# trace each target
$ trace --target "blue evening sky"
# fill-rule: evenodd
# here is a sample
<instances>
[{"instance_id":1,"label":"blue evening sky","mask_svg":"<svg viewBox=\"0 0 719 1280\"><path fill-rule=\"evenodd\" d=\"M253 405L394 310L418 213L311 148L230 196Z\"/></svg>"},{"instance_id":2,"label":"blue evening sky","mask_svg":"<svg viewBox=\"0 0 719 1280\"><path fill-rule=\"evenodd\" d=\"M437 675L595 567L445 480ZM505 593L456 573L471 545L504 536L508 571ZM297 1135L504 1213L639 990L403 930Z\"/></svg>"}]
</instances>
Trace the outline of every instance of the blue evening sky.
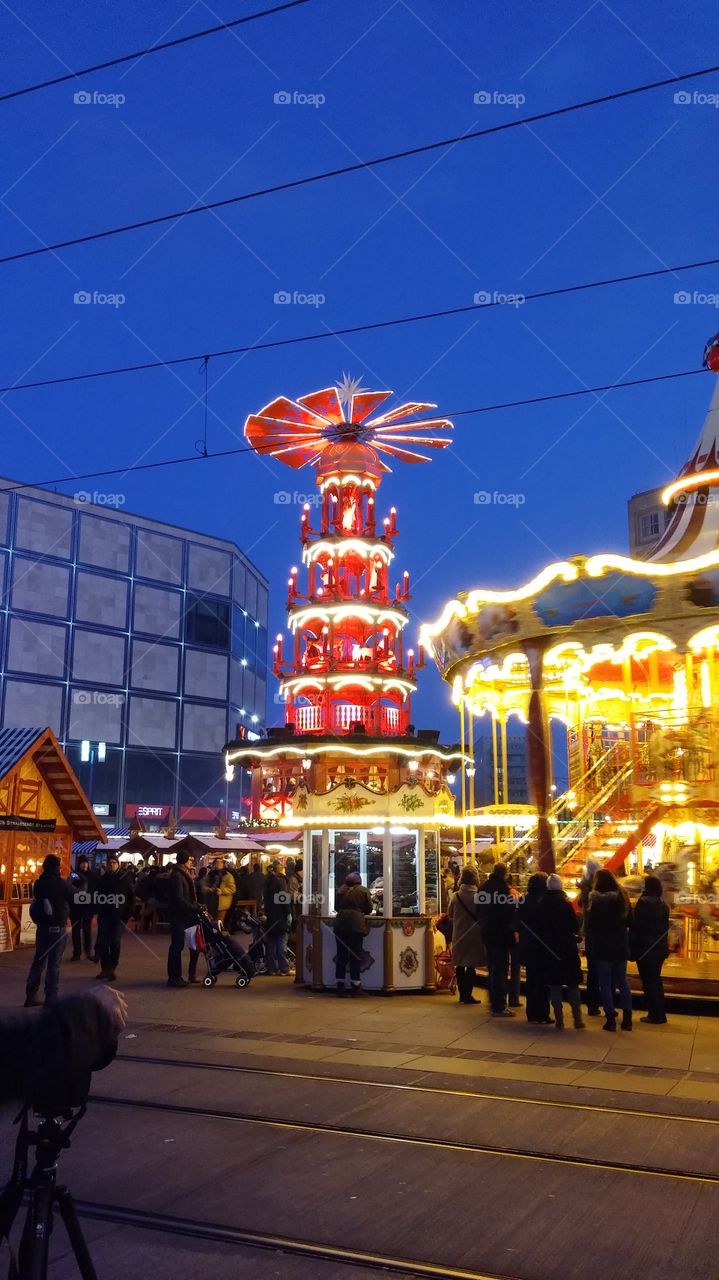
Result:
<instances>
[{"instance_id":1,"label":"blue evening sky","mask_svg":"<svg viewBox=\"0 0 719 1280\"><path fill-rule=\"evenodd\" d=\"M3 267L1 384L246 344L472 302L476 291L527 292L717 255L716 105L719 75L689 83L701 100L675 104L672 88L232 208ZM320 171L717 62L716 7L708 0L555 1L314 0L305 6L149 59L1 105L4 151L0 224L3 254ZM688 454L713 389L709 375L610 395L457 419L453 448L425 467L397 465L380 494L400 512L399 566L412 572L416 623L433 617L457 589L520 584L551 559L626 546L626 499L670 477ZM676 305L674 292L719 290L716 270L475 314L211 362L209 450L240 446L245 417L279 393L296 396L329 384L348 371L370 388L384 387L455 410L699 366L704 341L719 327L718 310L707 301ZM202 433L201 372L189 366L4 397L2 473L30 482L190 453ZM57 488L123 494L126 509L234 539L273 583L270 633L283 625L287 569L297 559L300 506L276 501L276 494L312 491L313 476L250 454L78 485L69 479ZM263 7L248 0L59 3L0 1L3 88L15 87ZM434 670L425 674L414 720L455 731L446 691ZM126 295L122 306L74 303L81 290ZM126 97L123 105L73 102L77 89ZM325 296L322 305L274 303L278 291ZM522 505L474 502L476 492L523 495ZM324 95L322 104L274 102L275 94ZM473 101L479 94L524 96L525 103Z\"/></svg>"}]
</instances>

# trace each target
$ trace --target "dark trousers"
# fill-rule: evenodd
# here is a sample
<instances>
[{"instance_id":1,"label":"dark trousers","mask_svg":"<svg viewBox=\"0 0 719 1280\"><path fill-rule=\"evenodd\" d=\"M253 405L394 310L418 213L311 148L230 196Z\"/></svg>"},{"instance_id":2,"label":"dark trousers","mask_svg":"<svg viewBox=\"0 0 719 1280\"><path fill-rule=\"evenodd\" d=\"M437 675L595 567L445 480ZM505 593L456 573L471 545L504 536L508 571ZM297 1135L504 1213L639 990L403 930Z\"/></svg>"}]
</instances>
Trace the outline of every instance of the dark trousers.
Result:
<instances>
[{"instance_id":1,"label":"dark trousers","mask_svg":"<svg viewBox=\"0 0 719 1280\"><path fill-rule=\"evenodd\" d=\"M336 980L338 984L344 984L347 967L349 966L351 984L360 986L361 978L361 967L364 935L358 932L338 931L335 935L337 948L336 959Z\"/></svg>"},{"instance_id":2,"label":"dark trousers","mask_svg":"<svg viewBox=\"0 0 719 1280\"><path fill-rule=\"evenodd\" d=\"M92 915L73 919L71 931L72 939L72 952L74 958L79 958L83 950L87 957L92 956Z\"/></svg>"},{"instance_id":3,"label":"dark trousers","mask_svg":"<svg viewBox=\"0 0 719 1280\"><path fill-rule=\"evenodd\" d=\"M626 972L626 961L617 962L598 960L597 965L602 1004L608 1022L613 1023L615 1019L615 992L618 992L618 1003L623 1012L631 1014L632 1008L631 993Z\"/></svg>"},{"instance_id":4,"label":"dark trousers","mask_svg":"<svg viewBox=\"0 0 719 1280\"><path fill-rule=\"evenodd\" d=\"M33 997L38 993L44 969L45 971L45 1002L53 1000L58 995L60 966L66 943L66 929L62 928L37 928L35 950L26 985L26 997Z\"/></svg>"},{"instance_id":5,"label":"dark trousers","mask_svg":"<svg viewBox=\"0 0 719 1280\"><path fill-rule=\"evenodd\" d=\"M506 946L487 945L487 955L490 1005L492 1013L501 1013L507 1005L507 988L510 948Z\"/></svg>"},{"instance_id":6,"label":"dark trousers","mask_svg":"<svg viewBox=\"0 0 719 1280\"><path fill-rule=\"evenodd\" d=\"M529 1022L546 1022L549 1018L549 993L542 963L529 963L525 966L526 988L526 1017Z\"/></svg>"},{"instance_id":7,"label":"dark trousers","mask_svg":"<svg viewBox=\"0 0 719 1280\"><path fill-rule=\"evenodd\" d=\"M168 980L175 980L182 977L182 953L185 942L185 930L188 926L183 919L171 919L170 924L170 945L169 945L167 966Z\"/></svg>"},{"instance_id":8,"label":"dark trousers","mask_svg":"<svg viewBox=\"0 0 719 1280\"><path fill-rule=\"evenodd\" d=\"M587 954L586 1000L588 1009L590 1013L598 1013L601 1002L601 997L596 962Z\"/></svg>"},{"instance_id":9,"label":"dark trousers","mask_svg":"<svg viewBox=\"0 0 719 1280\"><path fill-rule=\"evenodd\" d=\"M637 961L637 966L647 1004L647 1012L649 1019L653 1022L666 1022L663 982L661 972L665 957L649 954Z\"/></svg>"},{"instance_id":10,"label":"dark trousers","mask_svg":"<svg viewBox=\"0 0 719 1280\"><path fill-rule=\"evenodd\" d=\"M509 958L508 1003L510 1007L520 1007L520 998L521 966L519 960L519 953L517 945L510 947Z\"/></svg>"},{"instance_id":11,"label":"dark trousers","mask_svg":"<svg viewBox=\"0 0 719 1280\"><path fill-rule=\"evenodd\" d=\"M98 918L98 932L97 947L102 972L114 972L117 968L119 963L122 935L125 923L117 916L107 916Z\"/></svg>"},{"instance_id":12,"label":"dark trousers","mask_svg":"<svg viewBox=\"0 0 719 1280\"><path fill-rule=\"evenodd\" d=\"M456 976L458 993L460 1002L469 1002L470 998L472 997L476 974L474 967L460 966L456 966Z\"/></svg>"}]
</instances>

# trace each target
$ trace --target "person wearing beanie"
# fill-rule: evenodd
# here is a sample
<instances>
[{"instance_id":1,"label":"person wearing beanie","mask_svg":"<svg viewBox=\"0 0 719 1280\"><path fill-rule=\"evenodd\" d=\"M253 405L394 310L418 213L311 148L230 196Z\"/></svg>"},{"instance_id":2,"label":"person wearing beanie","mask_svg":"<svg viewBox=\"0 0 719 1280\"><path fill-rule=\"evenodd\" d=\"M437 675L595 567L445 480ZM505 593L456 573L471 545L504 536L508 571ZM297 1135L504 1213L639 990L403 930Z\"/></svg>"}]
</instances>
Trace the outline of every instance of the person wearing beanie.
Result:
<instances>
[{"instance_id":1,"label":"person wearing beanie","mask_svg":"<svg viewBox=\"0 0 719 1280\"><path fill-rule=\"evenodd\" d=\"M25 1008L39 1006L42 1002L38 997L42 977L45 970L45 1008L57 998L59 987L60 967L67 940L67 925L73 897L73 889L70 883L61 876L61 862L55 854L45 856L42 866L42 873L34 885L30 916L36 927L35 951L27 978Z\"/></svg>"},{"instance_id":2,"label":"person wearing beanie","mask_svg":"<svg viewBox=\"0 0 719 1280\"><path fill-rule=\"evenodd\" d=\"M91 872L88 857L84 854L79 856L76 867L70 878L73 889L73 900L70 911L72 947L71 961L80 961L83 950L87 960L92 960L94 956L92 944L92 921L96 911L95 892L97 885L97 877Z\"/></svg>"},{"instance_id":3,"label":"person wearing beanie","mask_svg":"<svg viewBox=\"0 0 719 1280\"><path fill-rule=\"evenodd\" d=\"M550 1000L555 1017L556 1030L562 1030L564 1026L563 1009L563 987L567 992L567 998L571 1008L575 1029L583 1029L579 988L581 977L581 966L578 948L579 920L571 903L564 892L561 877L555 873L548 876L545 895L540 904L538 914L540 934L545 950L545 972L549 987Z\"/></svg>"},{"instance_id":4,"label":"person wearing beanie","mask_svg":"<svg viewBox=\"0 0 719 1280\"><path fill-rule=\"evenodd\" d=\"M655 875L646 875L644 882L644 889L634 908L630 930L630 955L636 961L647 1005L647 1015L639 1020L644 1023L663 1024L667 1022L661 973L662 967L669 953L668 937L669 919L669 908L663 897L663 884Z\"/></svg>"},{"instance_id":5,"label":"person wearing beanie","mask_svg":"<svg viewBox=\"0 0 719 1280\"><path fill-rule=\"evenodd\" d=\"M526 1018L530 1024L547 1025L551 1022L548 984L545 961L545 947L541 937L540 906L547 889L547 876L543 873L535 873L529 879L526 892L519 905L517 912L519 939L518 961L525 968Z\"/></svg>"},{"instance_id":6,"label":"person wearing beanie","mask_svg":"<svg viewBox=\"0 0 719 1280\"><path fill-rule=\"evenodd\" d=\"M334 924L336 947L335 969L337 994L343 997L346 989L345 985L346 971L349 966L351 995L357 997L363 994L361 984L361 971L364 939L370 931L367 919L373 912L373 903L368 889L363 885L359 872L351 871L336 893L336 914Z\"/></svg>"},{"instance_id":7,"label":"person wearing beanie","mask_svg":"<svg viewBox=\"0 0 719 1280\"><path fill-rule=\"evenodd\" d=\"M479 876L475 867L467 866L460 872L457 891L453 893L448 906L447 917L451 924L452 961L455 967L459 1004L475 1004L480 1003L473 994L477 967L486 964L486 955L481 936L481 922L475 898L479 889Z\"/></svg>"},{"instance_id":8,"label":"person wearing beanie","mask_svg":"<svg viewBox=\"0 0 719 1280\"><path fill-rule=\"evenodd\" d=\"M182 953L185 942L185 930L198 921L198 905L194 881L187 868L190 857L188 851L180 850L177 854L169 876L168 887L168 910L170 926L170 943L168 951L167 971L168 977L167 986L173 988L185 988L188 984L182 976Z\"/></svg>"}]
</instances>

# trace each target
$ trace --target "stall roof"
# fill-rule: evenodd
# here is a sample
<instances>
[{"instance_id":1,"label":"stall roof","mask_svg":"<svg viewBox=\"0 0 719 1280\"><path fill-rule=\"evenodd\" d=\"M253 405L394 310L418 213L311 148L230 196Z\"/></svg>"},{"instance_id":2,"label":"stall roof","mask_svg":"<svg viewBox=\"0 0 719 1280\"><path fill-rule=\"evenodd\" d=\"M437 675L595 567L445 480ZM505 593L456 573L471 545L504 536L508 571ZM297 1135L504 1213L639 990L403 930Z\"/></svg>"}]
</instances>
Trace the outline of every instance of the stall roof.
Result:
<instances>
[{"instance_id":1,"label":"stall roof","mask_svg":"<svg viewBox=\"0 0 719 1280\"><path fill-rule=\"evenodd\" d=\"M105 844L106 838L105 833L94 812L52 729L26 727L0 729L0 778L4 777L28 757L32 759L66 817L69 825L75 834L85 841L93 840Z\"/></svg>"},{"instance_id":2,"label":"stall roof","mask_svg":"<svg viewBox=\"0 0 719 1280\"><path fill-rule=\"evenodd\" d=\"M245 853L260 852L264 846L256 841L254 837L234 836L219 837L211 833L190 833L182 839L179 843L190 845L205 852L226 852Z\"/></svg>"},{"instance_id":3,"label":"stall roof","mask_svg":"<svg viewBox=\"0 0 719 1280\"><path fill-rule=\"evenodd\" d=\"M160 833L150 832L141 832L126 839L119 847L119 851L135 851L142 852L149 849L159 852L167 852L175 849L178 844L186 838L186 833L176 833L173 837L168 837Z\"/></svg>"}]
</instances>

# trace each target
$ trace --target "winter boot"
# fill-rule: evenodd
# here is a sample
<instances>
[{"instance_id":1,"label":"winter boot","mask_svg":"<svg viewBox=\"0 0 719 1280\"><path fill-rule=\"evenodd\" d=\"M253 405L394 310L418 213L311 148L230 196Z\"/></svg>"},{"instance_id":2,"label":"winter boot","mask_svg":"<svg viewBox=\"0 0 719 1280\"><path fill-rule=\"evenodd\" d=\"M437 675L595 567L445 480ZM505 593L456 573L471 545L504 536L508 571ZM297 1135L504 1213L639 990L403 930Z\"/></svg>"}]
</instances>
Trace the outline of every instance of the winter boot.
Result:
<instances>
[{"instance_id":1,"label":"winter boot","mask_svg":"<svg viewBox=\"0 0 719 1280\"><path fill-rule=\"evenodd\" d=\"M625 1031L632 1031L632 1010L624 1010L621 1023L621 1029Z\"/></svg>"},{"instance_id":2,"label":"winter boot","mask_svg":"<svg viewBox=\"0 0 719 1280\"><path fill-rule=\"evenodd\" d=\"M606 1031L612 1032L616 1032L617 1028L616 1019L614 1018L610 1019L608 1018L603 1025L602 1029Z\"/></svg>"}]
</instances>

